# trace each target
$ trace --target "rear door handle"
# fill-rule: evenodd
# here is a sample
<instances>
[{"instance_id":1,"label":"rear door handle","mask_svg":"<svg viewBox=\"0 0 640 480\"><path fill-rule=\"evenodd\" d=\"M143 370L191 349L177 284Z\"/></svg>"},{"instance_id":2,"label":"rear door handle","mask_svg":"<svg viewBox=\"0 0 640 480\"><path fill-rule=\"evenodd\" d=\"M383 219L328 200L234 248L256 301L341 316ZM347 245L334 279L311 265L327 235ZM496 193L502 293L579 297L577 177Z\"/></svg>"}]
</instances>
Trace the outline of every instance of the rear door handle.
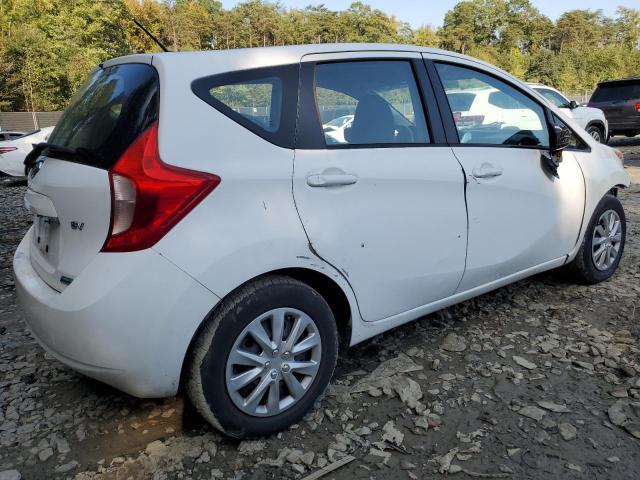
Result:
<instances>
[{"instance_id":1,"label":"rear door handle","mask_svg":"<svg viewBox=\"0 0 640 480\"><path fill-rule=\"evenodd\" d=\"M350 174L344 172L340 173L323 173L312 174L307 177L307 184L312 187L322 187L345 186L354 184L358 181L358 177L356 175Z\"/></svg>"},{"instance_id":2,"label":"rear door handle","mask_svg":"<svg viewBox=\"0 0 640 480\"><path fill-rule=\"evenodd\" d=\"M501 176L503 172L501 168L488 164L484 164L479 167L473 168L472 175L477 178L491 178Z\"/></svg>"}]
</instances>

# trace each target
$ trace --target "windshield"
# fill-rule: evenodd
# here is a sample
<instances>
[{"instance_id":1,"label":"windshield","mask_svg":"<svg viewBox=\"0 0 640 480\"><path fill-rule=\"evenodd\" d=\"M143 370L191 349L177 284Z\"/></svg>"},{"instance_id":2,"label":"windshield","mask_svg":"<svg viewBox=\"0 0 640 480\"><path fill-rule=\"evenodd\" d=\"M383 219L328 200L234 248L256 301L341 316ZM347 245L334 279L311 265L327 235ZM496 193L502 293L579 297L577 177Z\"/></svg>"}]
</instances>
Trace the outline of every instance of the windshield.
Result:
<instances>
[{"instance_id":1,"label":"windshield","mask_svg":"<svg viewBox=\"0 0 640 480\"><path fill-rule=\"evenodd\" d=\"M158 79L155 69L145 64L123 64L95 70L85 83L74 96L49 139L49 143L69 149L86 151L87 154L73 160L103 169L110 169L130 144L158 118Z\"/></svg>"}]
</instances>

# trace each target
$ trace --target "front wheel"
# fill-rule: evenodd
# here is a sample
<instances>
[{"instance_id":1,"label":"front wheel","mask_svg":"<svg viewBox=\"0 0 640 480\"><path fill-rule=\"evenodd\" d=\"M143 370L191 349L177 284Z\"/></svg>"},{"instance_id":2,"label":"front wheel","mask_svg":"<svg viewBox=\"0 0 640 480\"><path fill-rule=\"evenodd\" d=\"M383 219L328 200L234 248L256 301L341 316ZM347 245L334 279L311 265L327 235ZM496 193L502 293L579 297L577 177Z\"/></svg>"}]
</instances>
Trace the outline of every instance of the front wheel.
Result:
<instances>
[{"instance_id":1,"label":"front wheel","mask_svg":"<svg viewBox=\"0 0 640 480\"><path fill-rule=\"evenodd\" d=\"M268 276L245 285L225 299L200 331L192 348L187 382L190 399L204 418L221 431L236 438L251 438L273 434L300 420L312 407L327 387L336 363L338 348L338 334L332 310L321 295L305 284L291 278L279 276Z\"/></svg>"},{"instance_id":2,"label":"front wheel","mask_svg":"<svg viewBox=\"0 0 640 480\"><path fill-rule=\"evenodd\" d=\"M614 196L607 193L599 203L587 228L580 248L577 255L569 266L576 280L585 284L594 284L605 280L611 277L618 267L624 249L626 237L626 218L621 202Z\"/></svg>"},{"instance_id":3,"label":"front wheel","mask_svg":"<svg viewBox=\"0 0 640 480\"><path fill-rule=\"evenodd\" d=\"M604 143L605 142L604 133L599 126L592 125L588 126L586 130L589 135L593 137L596 141L600 143Z\"/></svg>"}]
</instances>

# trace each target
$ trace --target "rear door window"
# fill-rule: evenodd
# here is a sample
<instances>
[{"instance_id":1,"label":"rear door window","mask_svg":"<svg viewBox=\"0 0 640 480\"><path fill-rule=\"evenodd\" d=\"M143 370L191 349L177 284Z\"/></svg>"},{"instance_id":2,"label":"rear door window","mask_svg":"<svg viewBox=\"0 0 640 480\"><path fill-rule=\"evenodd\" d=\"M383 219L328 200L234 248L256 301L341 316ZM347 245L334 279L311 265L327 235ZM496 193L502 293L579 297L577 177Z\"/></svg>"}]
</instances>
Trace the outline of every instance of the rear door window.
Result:
<instances>
[{"instance_id":1,"label":"rear door window","mask_svg":"<svg viewBox=\"0 0 640 480\"><path fill-rule=\"evenodd\" d=\"M274 67L238 71L201 78L192 82L192 91L201 99L244 127L268 141L282 147L293 148L294 144L299 65L286 65Z\"/></svg>"},{"instance_id":2,"label":"rear door window","mask_svg":"<svg viewBox=\"0 0 640 480\"><path fill-rule=\"evenodd\" d=\"M316 68L316 83L315 94L318 113L321 120L326 146L353 145L422 144L429 143L430 138L421 99L411 63L407 61L355 61L318 64Z\"/></svg>"},{"instance_id":3,"label":"rear door window","mask_svg":"<svg viewBox=\"0 0 640 480\"><path fill-rule=\"evenodd\" d=\"M122 64L95 70L74 96L48 140L49 143L82 152L82 155L74 155L70 160L104 169L110 169L139 135L158 119L158 77L155 69L148 64ZM48 156L65 156L54 149Z\"/></svg>"}]
</instances>

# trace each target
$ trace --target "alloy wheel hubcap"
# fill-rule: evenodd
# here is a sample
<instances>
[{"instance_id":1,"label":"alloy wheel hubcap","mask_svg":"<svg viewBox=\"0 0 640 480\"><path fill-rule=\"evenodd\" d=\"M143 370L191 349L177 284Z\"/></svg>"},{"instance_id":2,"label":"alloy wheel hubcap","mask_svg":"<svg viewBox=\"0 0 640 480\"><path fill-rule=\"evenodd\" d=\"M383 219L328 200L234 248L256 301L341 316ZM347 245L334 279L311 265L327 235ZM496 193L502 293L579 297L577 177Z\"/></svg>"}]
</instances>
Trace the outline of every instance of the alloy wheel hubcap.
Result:
<instances>
[{"instance_id":1,"label":"alloy wheel hubcap","mask_svg":"<svg viewBox=\"0 0 640 480\"><path fill-rule=\"evenodd\" d=\"M600 217L594 229L592 240L592 259L595 266L598 270L603 271L609 269L615 262L619 254L622 237L621 221L617 212L613 210L606 210Z\"/></svg>"},{"instance_id":2,"label":"alloy wheel hubcap","mask_svg":"<svg viewBox=\"0 0 640 480\"><path fill-rule=\"evenodd\" d=\"M600 142L601 138L599 131L597 129L593 129L590 131L590 135L597 141Z\"/></svg>"},{"instance_id":3,"label":"alloy wheel hubcap","mask_svg":"<svg viewBox=\"0 0 640 480\"><path fill-rule=\"evenodd\" d=\"M227 391L234 404L243 412L253 416L266 417L276 415L293 406L302 398L312 384L318 372L321 358L321 338L315 322L306 314L298 309L285 307L271 310L261 315L248 324L236 339L232 347L227 361L225 378Z\"/></svg>"}]
</instances>

